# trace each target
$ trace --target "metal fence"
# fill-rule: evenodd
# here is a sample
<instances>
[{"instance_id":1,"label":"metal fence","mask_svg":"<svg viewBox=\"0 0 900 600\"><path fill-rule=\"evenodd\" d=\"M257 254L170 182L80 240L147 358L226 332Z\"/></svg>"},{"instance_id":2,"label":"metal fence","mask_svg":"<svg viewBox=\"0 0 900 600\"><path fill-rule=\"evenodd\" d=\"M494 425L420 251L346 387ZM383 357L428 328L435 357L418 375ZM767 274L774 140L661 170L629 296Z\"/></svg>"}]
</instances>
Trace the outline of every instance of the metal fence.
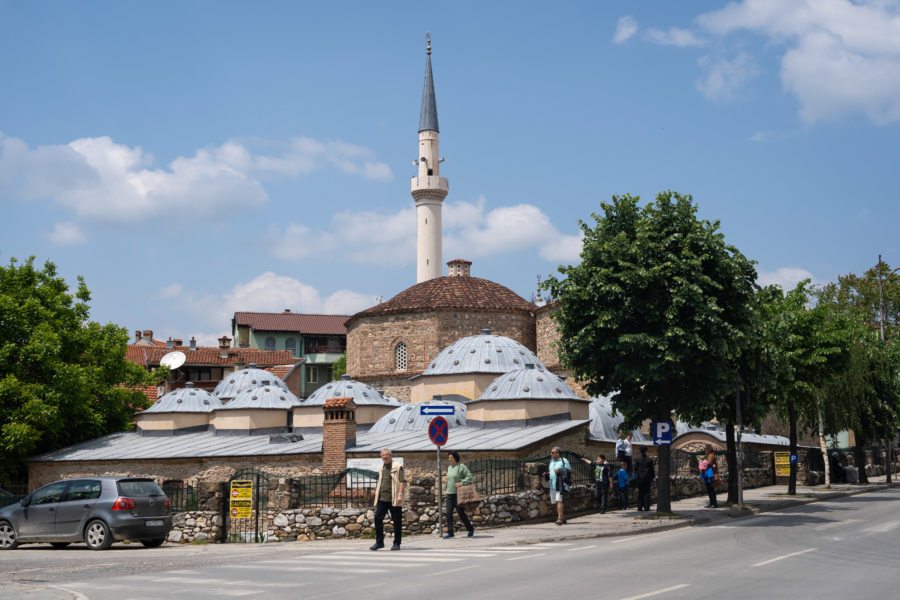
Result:
<instances>
[{"instance_id":1,"label":"metal fence","mask_svg":"<svg viewBox=\"0 0 900 600\"><path fill-rule=\"evenodd\" d=\"M169 480L161 482L160 486L169 499L171 506L171 511L174 513L199 510L199 491L197 482L191 481Z\"/></svg>"},{"instance_id":2,"label":"metal fence","mask_svg":"<svg viewBox=\"0 0 900 600\"><path fill-rule=\"evenodd\" d=\"M314 507L331 507L340 508L372 506L375 504L374 493L378 478L378 472L357 468L349 468L339 474L311 475L288 479L286 483L288 487L289 498L287 508Z\"/></svg>"},{"instance_id":3,"label":"metal fence","mask_svg":"<svg viewBox=\"0 0 900 600\"><path fill-rule=\"evenodd\" d=\"M19 502L23 498L28 494L27 484L17 484L10 483L6 484L0 484L0 508Z\"/></svg>"}]
</instances>

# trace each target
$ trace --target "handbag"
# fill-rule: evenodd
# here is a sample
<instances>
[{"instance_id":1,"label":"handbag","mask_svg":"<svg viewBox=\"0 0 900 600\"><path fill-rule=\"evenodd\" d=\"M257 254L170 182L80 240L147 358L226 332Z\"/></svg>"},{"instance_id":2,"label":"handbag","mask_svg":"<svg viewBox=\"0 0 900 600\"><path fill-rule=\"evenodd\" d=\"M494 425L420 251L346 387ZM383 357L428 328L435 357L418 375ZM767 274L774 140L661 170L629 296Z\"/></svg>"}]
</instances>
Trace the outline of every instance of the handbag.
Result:
<instances>
[{"instance_id":1,"label":"handbag","mask_svg":"<svg viewBox=\"0 0 900 600\"><path fill-rule=\"evenodd\" d=\"M466 484L468 485L463 485L457 488L457 505L478 505L481 501L481 497L474 484Z\"/></svg>"}]
</instances>

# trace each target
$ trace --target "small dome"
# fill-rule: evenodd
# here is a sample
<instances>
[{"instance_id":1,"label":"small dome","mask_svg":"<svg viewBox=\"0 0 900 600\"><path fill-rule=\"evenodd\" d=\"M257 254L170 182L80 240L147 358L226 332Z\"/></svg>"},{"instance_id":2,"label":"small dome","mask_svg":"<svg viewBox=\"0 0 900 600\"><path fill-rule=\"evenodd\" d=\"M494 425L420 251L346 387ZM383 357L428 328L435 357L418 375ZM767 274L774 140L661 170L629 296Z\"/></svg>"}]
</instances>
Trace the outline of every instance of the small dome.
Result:
<instances>
[{"instance_id":1,"label":"small dome","mask_svg":"<svg viewBox=\"0 0 900 600\"><path fill-rule=\"evenodd\" d=\"M515 369L498 377L484 391L477 401L494 400L571 400L585 402L589 402L581 398L563 382L561 378L541 367Z\"/></svg>"},{"instance_id":2,"label":"small dome","mask_svg":"<svg viewBox=\"0 0 900 600\"><path fill-rule=\"evenodd\" d=\"M610 399L606 397L592 398L589 410L591 423L590 424L589 435L592 440L614 442L619 438L619 427L625 419L622 415L613 411ZM652 439L636 428L632 433L632 442L643 443L652 443Z\"/></svg>"},{"instance_id":3,"label":"small dome","mask_svg":"<svg viewBox=\"0 0 900 600\"><path fill-rule=\"evenodd\" d=\"M231 400L246 390L258 387L262 381L268 381L270 385L288 392L288 388L285 383L271 372L256 368L252 364L251 367L229 374L220 381L213 392L220 400L225 401Z\"/></svg>"},{"instance_id":4,"label":"small dome","mask_svg":"<svg viewBox=\"0 0 900 600\"><path fill-rule=\"evenodd\" d=\"M351 379L345 373L340 380L333 381L317 389L307 398L301 401L301 406L323 406L327 399L338 397L351 397L357 406L401 406L401 402L395 398L383 396L380 392L368 385Z\"/></svg>"},{"instance_id":5,"label":"small dome","mask_svg":"<svg viewBox=\"0 0 900 600\"><path fill-rule=\"evenodd\" d=\"M545 366L534 353L518 342L510 338L492 334L486 329L481 334L460 339L441 351L425 370L421 376L469 373L491 373L502 374L513 370L525 368L528 363L538 368L546 370Z\"/></svg>"},{"instance_id":6,"label":"small dome","mask_svg":"<svg viewBox=\"0 0 900 600\"><path fill-rule=\"evenodd\" d=\"M162 396L149 408L138 414L157 413L207 413L223 406L219 398L205 390L194 388L192 382L187 382L184 387L174 390Z\"/></svg>"},{"instance_id":7,"label":"small dome","mask_svg":"<svg viewBox=\"0 0 900 600\"><path fill-rule=\"evenodd\" d=\"M277 409L288 410L300 405L300 399L290 392L274 385L268 379L262 381L262 385L243 391L219 410L246 409Z\"/></svg>"},{"instance_id":8,"label":"small dome","mask_svg":"<svg viewBox=\"0 0 900 600\"><path fill-rule=\"evenodd\" d=\"M444 416L450 428L466 426L466 405L458 402L443 400L430 400L428 401L405 404L389 412L376 421L368 431L373 432L425 431L434 416L421 415L420 406L453 406L455 410L454 416Z\"/></svg>"}]
</instances>

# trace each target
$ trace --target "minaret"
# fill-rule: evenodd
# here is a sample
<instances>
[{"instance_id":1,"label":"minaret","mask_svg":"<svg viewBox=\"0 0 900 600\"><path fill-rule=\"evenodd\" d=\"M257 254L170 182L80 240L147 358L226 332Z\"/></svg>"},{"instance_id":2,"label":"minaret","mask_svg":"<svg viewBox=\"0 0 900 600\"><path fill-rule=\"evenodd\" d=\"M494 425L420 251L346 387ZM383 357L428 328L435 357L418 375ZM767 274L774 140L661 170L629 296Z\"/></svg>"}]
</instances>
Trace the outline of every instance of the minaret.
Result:
<instances>
[{"instance_id":1,"label":"minaret","mask_svg":"<svg viewBox=\"0 0 900 600\"><path fill-rule=\"evenodd\" d=\"M418 135L419 144L417 158L414 162L418 167L417 176L411 179L411 193L416 203L417 221L417 283L440 277L442 273L442 236L441 213L442 202L449 192L448 180L440 175L439 138L438 120L431 64L430 34L427 39L427 51L426 68Z\"/></svg>"}]
</instances>

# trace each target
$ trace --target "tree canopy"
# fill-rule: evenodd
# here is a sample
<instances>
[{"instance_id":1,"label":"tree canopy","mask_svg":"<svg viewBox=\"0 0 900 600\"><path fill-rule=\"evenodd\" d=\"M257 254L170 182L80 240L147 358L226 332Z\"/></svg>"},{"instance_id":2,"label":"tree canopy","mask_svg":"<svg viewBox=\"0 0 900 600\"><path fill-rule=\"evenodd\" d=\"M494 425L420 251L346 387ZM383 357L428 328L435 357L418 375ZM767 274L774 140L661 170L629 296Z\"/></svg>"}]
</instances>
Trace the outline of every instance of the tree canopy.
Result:
<instances>
[{"instance_id":1,"label":"tree canopy","mask_svg":"<svg viewBox=\"0 0 900 600\"><path fill-rule=\"evenodd\" d=\"M711 416L711 409L733 392L740 375L740 358L749 345L748 336L754 322L752 303L756 273L752 263L725 241L717 223L699 219L692 197L666 190L641 209L638 196L613 196L611 203L602 203L602 215L594 214L595 226L580 222L584 237L580 264L559 267L560 278L552 276L543 284L559 302L554 316L560 331L559 354L562 363L591 395L612 395L613 406L625 417L625 427L634 427L646 419L668 419L673 411L684 420L696 423ZM660 447L659 510L667 513L670 507L668 483L668 447Z\"/></svg>"},{"instance_id":2,"label":"tree canopy","mask_svg":"<svg viewBox=\"0 0 900 600\"><path fill-rule=\"evenodd\" d=\"M27 457L109 433L126 429L133 420L134 413L149 404L145 394L125 387L152 383L156 378L139 366L124 360L128 335L124 328L89 321L91 294L81 276L73 294L51 261L46 262L41 270L36 268L33 257L20 264L14 257L7 266L0 266L0 480L22 473Z\"/></svg>"}]
</instances>

